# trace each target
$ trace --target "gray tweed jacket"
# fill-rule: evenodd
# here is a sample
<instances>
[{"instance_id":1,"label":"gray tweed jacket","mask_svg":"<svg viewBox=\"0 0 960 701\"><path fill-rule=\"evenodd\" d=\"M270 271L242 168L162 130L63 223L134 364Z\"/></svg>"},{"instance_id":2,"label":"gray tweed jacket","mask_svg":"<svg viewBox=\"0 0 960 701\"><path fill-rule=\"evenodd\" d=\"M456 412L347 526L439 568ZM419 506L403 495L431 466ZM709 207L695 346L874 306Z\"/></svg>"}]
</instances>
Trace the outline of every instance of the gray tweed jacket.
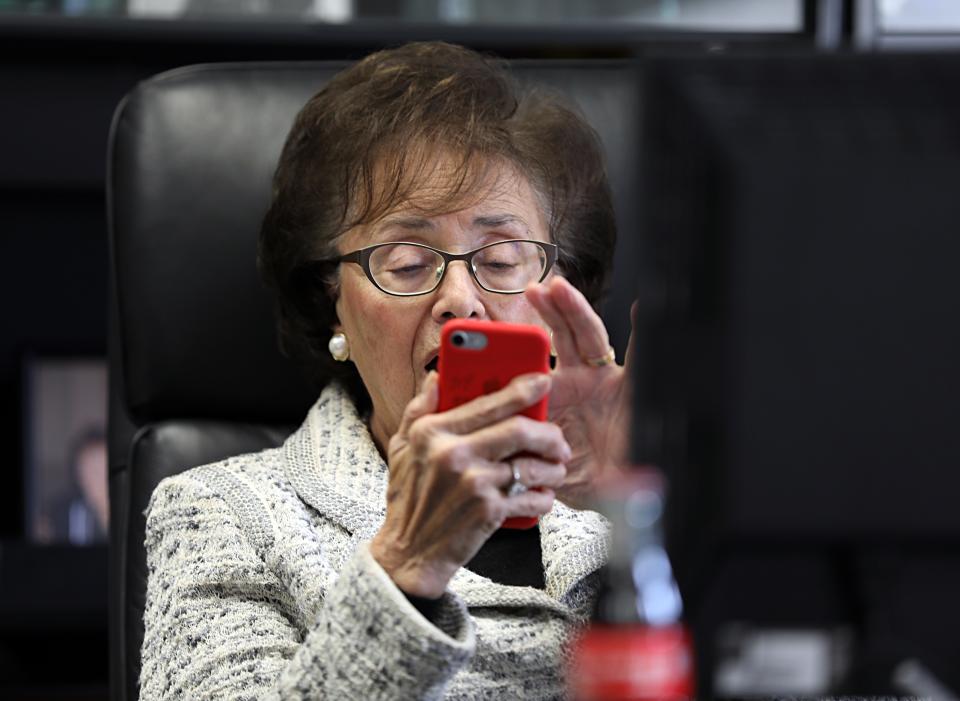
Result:
<instances>
[{"instance_id":1,"label":"gray tweed jacket","mask_svg":"<svg viewBox=\"0 0 960 701\"><path fill-rule=\"evenodd\" d=\"M571 634L585 621L597 592L596 570L606 561L608 522L595 512L574 511L559 503L540 523L546 590L497 584L463 567L450 582L437 621L429 622L413 607L368 553L367 544L384 520L387 468L349 398L338 387L327 387L299 430L282 447L199 467L160 483L147 510L146 542L149 573L142 654L141 699L548 699L564 697L562 662Z\"/></svg>"}]
</instances>

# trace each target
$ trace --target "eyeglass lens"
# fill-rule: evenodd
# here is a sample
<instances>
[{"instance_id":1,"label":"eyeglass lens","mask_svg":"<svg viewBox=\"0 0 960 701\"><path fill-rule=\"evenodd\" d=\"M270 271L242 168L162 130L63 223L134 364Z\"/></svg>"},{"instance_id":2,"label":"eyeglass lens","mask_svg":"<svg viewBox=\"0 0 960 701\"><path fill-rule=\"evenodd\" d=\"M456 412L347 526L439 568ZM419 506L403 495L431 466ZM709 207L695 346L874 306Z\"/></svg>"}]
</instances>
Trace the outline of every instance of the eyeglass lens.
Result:
<instances>
[{"instance_id":1,"label":"eyeglass lens","mask_svg":"<svg viewBox=\"0 0 960 701\"><path fill-rule=\"evenodd\" d=\"M371 254L369 262L370 272L377 285L386 291L399 294L413 294L430 291L436 286L444 271L444 259L439 253L424 247L401 243L379 247ZM547 257L543 247L531 242L504 241L483 248L475 252L470 262L477 279L485 289L495 292L521 292L529 283L539 281L546 267Z\"/></svg>"}]
</instances>

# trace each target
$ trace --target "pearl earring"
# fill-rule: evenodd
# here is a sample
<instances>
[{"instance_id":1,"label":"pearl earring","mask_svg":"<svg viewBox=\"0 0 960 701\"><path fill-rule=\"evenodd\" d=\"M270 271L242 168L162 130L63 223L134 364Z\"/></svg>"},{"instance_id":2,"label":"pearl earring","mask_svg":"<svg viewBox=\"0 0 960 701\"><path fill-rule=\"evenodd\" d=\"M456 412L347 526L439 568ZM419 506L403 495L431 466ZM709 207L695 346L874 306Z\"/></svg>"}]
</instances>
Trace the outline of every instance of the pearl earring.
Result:
<instances>
[{"instance_id":1,"label":"pearl earring","mask_svg":"<svg viewBox=\"0 0 960 701\"><path fill-rule=\"evenodd\" d=\"M328 344L328 349L331 355L336 361L341 362L348 360L350 355L348 342L346 336L341 332L336 332L331 338Z\"/></svg>"}]
</instances>

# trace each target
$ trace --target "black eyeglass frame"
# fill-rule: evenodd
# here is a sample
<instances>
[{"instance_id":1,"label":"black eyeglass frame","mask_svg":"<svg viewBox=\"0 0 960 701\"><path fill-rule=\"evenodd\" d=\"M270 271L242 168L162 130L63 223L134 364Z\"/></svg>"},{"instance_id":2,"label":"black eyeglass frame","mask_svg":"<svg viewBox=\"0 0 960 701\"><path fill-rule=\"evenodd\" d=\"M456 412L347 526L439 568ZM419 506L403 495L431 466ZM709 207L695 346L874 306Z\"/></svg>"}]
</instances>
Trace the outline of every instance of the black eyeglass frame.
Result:
<instances>
[{"instance_id":1,"label":"black eyeglass frame","mask_svg":"<svg viewBox=\"0 0 960 701\"><path fill-rule=\"evenodd\" d=\"M482 290L497 294L521 294L523 290L509 291L493 290L485 286L480 280L472 263L473 256L479 252L493 246L508 243L532 243L541 247L544 251L546 258L543 272L537 282L542 282L551 271L559 256L559 248L556 244L532 239L507 239L493 242L469 251L459 254L450 253L424 244L403 241L387 242L370 246L347 253L336 259L338 263L348 262L360 265L369 281L378 289L388 295L402 297L418 296L432 293L441 285L451 262L462 260L476 283ZM414 246L429 250L441 256L444 262L442 272L433 287L424 291L408 293L399 293L386 290L375 280L370 267L370 257L376 249L400 244Z\"/></svg>"}]
</instances>

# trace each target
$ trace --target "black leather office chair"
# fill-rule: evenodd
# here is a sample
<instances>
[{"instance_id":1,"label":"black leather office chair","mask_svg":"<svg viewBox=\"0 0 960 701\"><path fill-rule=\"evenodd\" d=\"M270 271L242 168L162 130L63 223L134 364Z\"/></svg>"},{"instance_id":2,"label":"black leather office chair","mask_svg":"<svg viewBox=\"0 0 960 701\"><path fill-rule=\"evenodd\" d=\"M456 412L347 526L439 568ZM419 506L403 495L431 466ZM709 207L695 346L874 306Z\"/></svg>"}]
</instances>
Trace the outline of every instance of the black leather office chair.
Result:
<instances>
[{"instance_id":1,"label":"black leather office chair","mask_svg":"<svg viewBox=\"0 0 960 701\"><path fill-rule=\"evenodd\" d=\"M146 575L143 514L154 486L163 478L205 462L277 445L301 420L316 394L277 351L270 301L259 283L255 263L256 235L268 203L271 177L287 132L299 107L346 63L317 62L202 65L167 72L141 84L120 104L114 119L109 152L108 201L112 281L110 343L111 699L129 701L137 699ZM555 61L515 62L517 77L559 87L578 103L605 143L621 233L617 260L632 260L632 195L636 113L635 80L630 64L622 61ZM616 270L609 322L615 344L623 350L627 332L626 312L632 296L629 265Z\"/></svg>"}]
</instances>

